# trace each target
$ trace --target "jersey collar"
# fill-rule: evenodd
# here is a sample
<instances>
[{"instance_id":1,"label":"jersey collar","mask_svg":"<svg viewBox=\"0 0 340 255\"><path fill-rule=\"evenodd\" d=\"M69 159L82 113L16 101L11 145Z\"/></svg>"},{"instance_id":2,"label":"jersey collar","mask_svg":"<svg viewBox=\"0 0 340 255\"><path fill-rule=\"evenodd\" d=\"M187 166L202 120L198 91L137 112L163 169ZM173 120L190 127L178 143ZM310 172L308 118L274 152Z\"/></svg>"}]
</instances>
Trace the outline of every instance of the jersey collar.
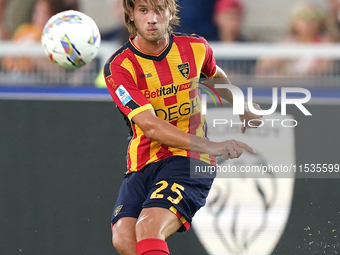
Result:
<instances>
[{"instance_id":1,"label":"jersey collar","mask_svg":"<svg viewBox=\"0 0 340 255\"><path fill-rule=\"evenodd\" d=\"M134 45L132 41L134 37L130 37L128 42L128 46L131 51L135 54L141 57L155 61L160 61L164 59L166 57L170 50L172 46L173 40L173 34L169 35L169 42L167 46L158 54L149 54L144 52L140 50Z\"/></svg>"}]
</instances>

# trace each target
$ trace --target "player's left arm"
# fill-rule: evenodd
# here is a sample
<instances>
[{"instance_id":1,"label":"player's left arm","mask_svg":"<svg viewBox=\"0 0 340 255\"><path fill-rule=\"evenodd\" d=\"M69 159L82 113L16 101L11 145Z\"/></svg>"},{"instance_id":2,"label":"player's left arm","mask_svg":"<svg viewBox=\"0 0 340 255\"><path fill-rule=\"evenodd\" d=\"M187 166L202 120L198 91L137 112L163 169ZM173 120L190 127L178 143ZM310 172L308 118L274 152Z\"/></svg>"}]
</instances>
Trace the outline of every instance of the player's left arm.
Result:
<instances>
[{"instance_id":1,"label":"player's left arm","mask_svg":"<svg viewBox=\"0 0 340 255\"><path fill-rule=\"evenodd\" d=\"M221 68L216 65L216 62L213 56L213 51L207 41L203 40L204 45L205 43L206 51L205 58L203 64L201 72L208 78L218 78L218 84L231 84L226 74ZM244 114L239 116L241 121L246 123L241 127L241 131L243 134L248 126L254 128L258 126L262 123L261 120L262 116L254 114L249 111L247 103L244 103L245 109ZM218 95L227 101L233 106L233 95L229 89L225 88L216 88ZM261 110L260 106L257 104L253 104L255 109ZM214 80L212 80L213 86L215 86Z\"/></svg>"},{"instance_id":2,"label":"player's left arm","mask_svg":"<svg viewBox=\"0 0 340 255\"><path fill-rule=\"evenodd\" d=\"M243 133L245 132L247 127L251 128L255 128L261 124L261 118L264 116L254 114L249 111L246 101L244 105L245 110L243 115L239 115L241 122L245 121L245 126L242 125L241 130L242 134ZM227 101L232 105L233 105L233 95L229 89L225 88L216 88L218 95ZM231 84L231 83L224 71L218 66L216 66L216 73L214 77L219 79L219 84ZM258 104L254 103L253 104L254 108L260 110L261 110L261 108Z\"/></svg>"},{"instance_id":3,"label":"player's left arm","mask_svg":"<svg viewBox=\"0 0 340 255\"><path fill-rule=\"evenodd\" d=\"M215 88L219 96L227 101L232 105L233 105L233 96L230 90L226 88ZM219 79L219 83L222 84L231 84L230 80L229 79L225 73L220 67L216 65L216 73L214 77L213 78ZM215 85L214 83L213 85Z\"/></svg>"}]
</instances>

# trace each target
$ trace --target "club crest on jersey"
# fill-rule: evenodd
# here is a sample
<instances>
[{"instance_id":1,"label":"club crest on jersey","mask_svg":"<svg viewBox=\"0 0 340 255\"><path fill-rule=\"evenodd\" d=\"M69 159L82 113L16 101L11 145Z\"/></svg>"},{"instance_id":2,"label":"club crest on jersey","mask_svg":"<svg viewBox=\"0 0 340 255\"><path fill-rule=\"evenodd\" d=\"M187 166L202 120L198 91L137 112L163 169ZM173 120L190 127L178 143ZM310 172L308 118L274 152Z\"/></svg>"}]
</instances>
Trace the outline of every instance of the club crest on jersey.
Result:
<instances>
[{"instance_id":1,"label":"club crest on jersey","mask_svg":"<svg viewBox=\"0 0 340 255\"><path fill-rule=\"evenodd\" d=\"M178 68L182 75L187 79L188 79L190 71L189 63L188 62L178 65Z\"/></svg>"}]
</instances>

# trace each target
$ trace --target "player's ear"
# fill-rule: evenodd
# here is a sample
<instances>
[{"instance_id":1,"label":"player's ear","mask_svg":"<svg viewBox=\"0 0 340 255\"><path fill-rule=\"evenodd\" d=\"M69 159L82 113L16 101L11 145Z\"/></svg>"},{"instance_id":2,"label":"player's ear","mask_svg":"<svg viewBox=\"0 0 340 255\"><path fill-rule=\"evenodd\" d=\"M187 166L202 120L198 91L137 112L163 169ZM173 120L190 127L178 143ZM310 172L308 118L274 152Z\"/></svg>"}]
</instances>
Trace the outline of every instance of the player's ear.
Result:
<instances>
[{"instance_id":1,"label":"player's ear","mask_svg":"<svg viewBox=\"0 0 340 255\"><path fill-rule=\"evenodd\" d=\"M132 21L134 21L134 17L133 10L130 6L129 11L129 19Z\"/></svg>"},{"instance_id":2,"label":"player's ear","mask_svg":"<svg viewBox=\"0 0 340 255\"><path fill-rule=\"evenodd\" d=\"M170 22L173 18L173 15L171 13L170 16L170 20L169 18Z\"/></svg>"}]
</instances>

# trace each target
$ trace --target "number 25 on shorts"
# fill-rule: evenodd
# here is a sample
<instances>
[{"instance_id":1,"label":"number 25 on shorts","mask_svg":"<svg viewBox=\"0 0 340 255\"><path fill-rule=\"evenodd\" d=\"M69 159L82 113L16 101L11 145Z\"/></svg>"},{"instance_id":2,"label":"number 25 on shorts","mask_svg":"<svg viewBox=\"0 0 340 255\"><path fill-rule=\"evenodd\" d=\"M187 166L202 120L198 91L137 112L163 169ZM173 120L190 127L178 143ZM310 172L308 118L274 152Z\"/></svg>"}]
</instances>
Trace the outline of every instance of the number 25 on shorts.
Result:
<instances>
[{"instance_id":1,"label":"number 25 on shorts","mask_svg":"<svg viewBox=\"0 0 340 255\"><path fill-rule=\"evenodd\" d=\"M182 199L183 197L181 193L181 191L184 191L184 187L176 183L173 183L172 187L171 185L171 190L179 195L177 196L179 197L175 198L175 199L169 196L168 195L167 199L174 204L178 204ZM160 192L167 188L169 184L165 181L159 181L156 185L162 185L154 191L151 195L150 198L153 199L158 198L162 198L165 196L162 194L160 194Z\"/></svg>"}]
</instances>

